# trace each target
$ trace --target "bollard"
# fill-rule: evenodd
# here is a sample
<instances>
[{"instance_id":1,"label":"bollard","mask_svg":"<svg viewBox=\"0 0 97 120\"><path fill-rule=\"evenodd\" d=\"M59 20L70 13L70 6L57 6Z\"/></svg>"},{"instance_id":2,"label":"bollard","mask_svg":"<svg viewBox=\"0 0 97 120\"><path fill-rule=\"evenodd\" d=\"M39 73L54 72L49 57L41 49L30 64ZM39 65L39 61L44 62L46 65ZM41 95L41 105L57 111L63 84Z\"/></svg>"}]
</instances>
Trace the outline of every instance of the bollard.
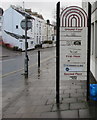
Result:
<instances>
[{"instance_id":1,"label":"bollard","mask_svg":"<svg viewBox=\"0 0 97 120\"><path fill-rule=\"evenodd\" d=\"M28 78L28 63L29 59L28 55L26 55L25 60L25 64L24 67L25 65L24 71L25 69L25 78Z\"/></svg>"},{"instance_id":2,"label":"bollard","mask_svg":"<svg viewBox=\"0 0 97 120\"><path fill-rule=\"evenodd\" d=\"M26 56L25 61L25 70L24 68L25 72L25 78L28 78L28 58Z\"/></svg>"},{"instance_id":3,"label":"bollard","mask_svg":"<svg viewBox=\"0 0 97 120\"><path fill-rule=\"evenodd\" d=\"M38 50L38 68L40 68L40 50Z\"/></svg>"}]
</instances>

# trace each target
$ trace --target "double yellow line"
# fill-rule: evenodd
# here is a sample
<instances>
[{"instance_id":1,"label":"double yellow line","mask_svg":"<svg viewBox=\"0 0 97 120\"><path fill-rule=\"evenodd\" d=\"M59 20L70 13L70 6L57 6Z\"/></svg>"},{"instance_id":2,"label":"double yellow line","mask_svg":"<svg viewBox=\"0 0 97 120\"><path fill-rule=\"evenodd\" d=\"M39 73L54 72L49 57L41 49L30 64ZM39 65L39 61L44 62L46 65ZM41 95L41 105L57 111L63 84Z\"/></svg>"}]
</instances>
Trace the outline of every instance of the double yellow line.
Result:
<instances>
[{"instance_id":1,"label":"double yellow line","mask_svg":"<svg viewBox=\"0 0 97 120\"><path fill-rule=\"evenodd\" d=\"M0 78L7 77L7 76L21 71L25 69L23 68L20 69L12 72L7 73L3 75L0 75ZM55 58L53 57L49 57L41 61L41 63L46 62L46 61L52 59L50 58ZM29 66L30 69L32 67L38 64L36 63L34 64Z\"/></svg>"}]
</instances>

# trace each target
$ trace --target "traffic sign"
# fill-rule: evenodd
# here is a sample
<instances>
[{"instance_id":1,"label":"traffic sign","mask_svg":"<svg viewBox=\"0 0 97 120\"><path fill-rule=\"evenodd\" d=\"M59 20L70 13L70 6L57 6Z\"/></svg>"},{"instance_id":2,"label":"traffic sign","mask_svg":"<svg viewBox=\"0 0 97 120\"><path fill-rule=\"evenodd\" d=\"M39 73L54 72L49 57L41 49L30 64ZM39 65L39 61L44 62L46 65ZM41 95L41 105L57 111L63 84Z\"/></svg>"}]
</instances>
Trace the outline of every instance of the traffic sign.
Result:
<instances>
[{"instance_id":1,"label":"traffic sign","mask_svg":"<svg viewBox=\"0 0 97 120\"><path fill-rule=\"evenodd\" d=\"M32 24L31 20L27 19L27 30L28 30L32 28ZM26 27L25 20L26 19L23 19L20 24L21 26L21 28L25 30L25 25Z\"/></svg>"}]
</instances>

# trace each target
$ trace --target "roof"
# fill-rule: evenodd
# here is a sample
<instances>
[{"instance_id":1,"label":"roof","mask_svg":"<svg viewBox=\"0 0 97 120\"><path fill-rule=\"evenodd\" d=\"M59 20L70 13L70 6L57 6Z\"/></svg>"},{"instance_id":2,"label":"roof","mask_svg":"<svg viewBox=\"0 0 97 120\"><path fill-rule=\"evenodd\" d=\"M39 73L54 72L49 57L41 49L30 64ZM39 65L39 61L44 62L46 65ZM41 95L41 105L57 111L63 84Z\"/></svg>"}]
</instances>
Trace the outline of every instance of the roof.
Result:
<instances>
[{"instance_id":1,"label":"roof","mask_svg":"<svg viewBox=\"0 0 97 120\"><path fill-rule=\"evenodd\" d=\"M17 39L25 39L25 35L20 35L6 31L4 30L7 34ZM27 36L27 39L29 39L31 38Z\"/></svg>"},{"instance_id":2,"label":"roof","mask_svg":"<svg viewBox=\"0 0 97 120\"><path fill-rule=\"evenodd\" d=\"M43 20L44 20L43 16L42 15L37 13L38 12L32 12L31 9L25 9L25 11L31 15L35 16Z\"/></svg>"},{"instance_id":3,"label":"roof","mask_svg":"<svg viewBox=\"0 0 97 120\"><path fill-rule=\"evenodd\" d=\"M18 8L11 6L12 8L13 9L17 11L19 13L24 16L27 16L27 18L32 19L34 19L31 15L26 12L22 10L19 10Z\"/></svg>"}]
</instances>

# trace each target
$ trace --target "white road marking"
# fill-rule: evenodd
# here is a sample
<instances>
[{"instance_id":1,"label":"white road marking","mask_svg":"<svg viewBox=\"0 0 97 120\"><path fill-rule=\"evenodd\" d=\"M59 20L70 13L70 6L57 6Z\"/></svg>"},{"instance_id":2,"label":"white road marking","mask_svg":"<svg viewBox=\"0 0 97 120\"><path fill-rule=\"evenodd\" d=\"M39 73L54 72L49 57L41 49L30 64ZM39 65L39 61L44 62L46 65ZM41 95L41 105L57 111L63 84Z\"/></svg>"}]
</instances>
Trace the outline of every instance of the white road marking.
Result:
<instances>
[{"instance_id":1,"label":"white road marking","mask_svg":"<svg viewBox=\"0 0 97 120\"><path fill-rule=\"evenodd\" d=\"M6 62L15 60L17 59L6 59L8 60L4 60L0 61L1 62Z\"/></svg>"},{"instance_id":2,"label":"white road marking","mask_svg":"<svg viewBox=\"0 0 97 120\"><path fill-rule=\"evenodd\" d=\"M21 69L7 73L3 75L0 75L0 78L4 77L8 77L7 76L21 71L25 69L23 68L21 68ZM52 58L54 58L54 56L46 58L45 59L40 62L42 63ZM32 67L38 64L36 63L34 64L29 66L30 69ZM12 60L14 60L13 58Z\"/></svg>"}]
</instances>

